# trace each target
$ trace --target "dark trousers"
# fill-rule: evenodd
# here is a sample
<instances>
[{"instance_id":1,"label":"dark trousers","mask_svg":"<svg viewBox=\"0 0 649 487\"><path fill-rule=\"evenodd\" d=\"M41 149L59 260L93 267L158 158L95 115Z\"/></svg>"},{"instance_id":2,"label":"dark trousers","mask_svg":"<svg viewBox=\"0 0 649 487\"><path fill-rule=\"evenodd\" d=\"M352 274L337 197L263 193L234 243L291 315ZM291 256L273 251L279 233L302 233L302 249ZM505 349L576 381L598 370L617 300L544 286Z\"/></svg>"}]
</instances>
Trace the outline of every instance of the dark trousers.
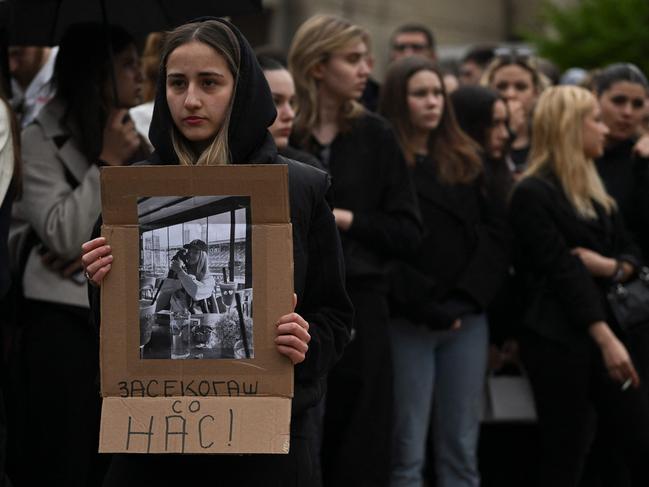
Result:
<instances>
[{"instance_id":1,"label":"dark trousers","mask_svg":"<svg viewBox=\"0 0 649 487\"><path fill-rule=\"evenodd\" d=\"M342 358L329 375L325 406L322 457L322 464L324 484L331 487L348 486L388 486L391 465L393 398L391 349L389 339L389 316L385 297L379 293L360 290L348 289L355 308L355 337L345 350Z\"/></svg>"},{"instance_id":2,"label":"dark trousers","mask_svg":"<svg viewBox=\"0 0 649 487\"><path fill-rule=\"evenodd\" d=\"M101 485L105 468L106 458L98 454L99 421L101 403L98 383L99 351L96 331L90 327L88 309L27 299L24 311L25 315L19 364L20 390L14 391L16 400L22 401L21 417L10 419L18 421L16 432L18 443L18 476L15 480L16 487L46 485L50 486L83 487Z\"/></svg>"},{"instance_id":3,"label":"dark trousers","mask_svg":"<svg viewBox=\"0 0 649 487\"><path fill-rule=\"evenodd\" d=\"M261 487L320 487L319 479L315 476L314 457L311 439L292 436L289 454L259 455L114 455L103 487L142 487L146 486L165 487L195 486L216 487Z\"/></svg>"},{"instance_id":4,"label":"dark trousers","mask_svg":"<svg viewBox=\"0 0 649 487\"><path fill-rule=\"evenodd\" d=\"M610 436L616 432L607 431L606 424L601 424L598 428L593 445L589 453L581 483L581 487L628 487L633 486L625 460L624 452L610 446L613 442ZM644 390L649 393L647 385L649 381L649 324L632 330L626 338L628 349L641 380L644 384Z\"/></svg>"},{"instance_id":5,"label":"dark trousers","mask_svg":"<svg viewBox=\"0 0 649 487\"><path fill-rule=\"evenodd\" d=\"M540 451L537 480L539 486L567 487L577 486L582 475L584 464L597 428L601 429L610 443L609 447L619 451L630 475L631 485L640 487L649 485L649 465L647 461L649 449L649 400L644 383L640 389L629 389L621 391L620 385L609 378L598 348L590 338L568 345L558 343L530 333L521 340L522 357L530 378L535 397L539 419Z\"/></svg>"}]
</instances>

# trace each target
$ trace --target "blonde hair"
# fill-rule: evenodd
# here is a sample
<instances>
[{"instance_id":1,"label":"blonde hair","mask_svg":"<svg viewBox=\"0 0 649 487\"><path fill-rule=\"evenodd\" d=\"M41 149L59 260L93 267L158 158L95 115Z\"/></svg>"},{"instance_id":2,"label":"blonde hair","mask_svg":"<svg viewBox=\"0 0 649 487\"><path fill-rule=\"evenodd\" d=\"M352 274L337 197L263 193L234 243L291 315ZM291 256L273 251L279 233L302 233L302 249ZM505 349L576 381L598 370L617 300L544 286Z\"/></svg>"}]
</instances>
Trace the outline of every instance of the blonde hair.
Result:
<instances>
[{"instance_id":1,"label":"blonde hair","mask_svg":"<svg viewBox=\"0 0 649 487\"><path fill-rule=\"evenodd\" d=\"M288 61L288 67L294 79L296 91L296 116L294 124L294 132L301 142L306 142L311 132L318 122L318 88L316 79L311 74L316 65L327 62L333 52L346 47L355 40L362 40L370 49L370 36L366 30L344 19L335 16L321 14L312 17L303 23L295 34L289 50ZM350 121L364 113L364 108L360 103L354 100L347 100L342 108L339 121L342 131L347 128Z\"/></svg>"},{"instance_id":2,"label":"blonde hair","mask_svg":"<svg viewBox=\"0 0 649 487\"><path fill-rule=\"evenodd\" d=\"M582 88L574 86L558 86L546 89L537 102L532 123L532 142L529 159L531 164L522 177L527 177L552 173L557 177L566 196L578 214L586 218L597 218L593 202L599 203L609 215L616 207L615 201L606 191L597 171L593 160L584 154L583 145L583 124L586 116L596 108L596 100L590 92Z\"/></svg>"},{"instance_id":3,"label":"blonde hair","mask_svg":"<svg viewBox=\"0 0 649 487\"><path fill-rule=\"evenodd\" d=\"M539 70L538 64L536 58L529 56L519 56L515 55L505 56L499 56L497 55L490 63L484 71L480 79L480 85L492 88L492 83L497 71L506 66L517 66L528 72L531 76L534 89L537 94L541 94L544 90L552 85L550 79Z\"/></svg>"},{"instance_id":4,"label":"blonde hair","mask_svg":"<svg viewBox=\"0 0 649 487\"><path fill-rule=\"evenodd\" d=\"M208 147L199 154L194 151L189 143L174 125L171 129L171 136L172 144L180 165L222 165L231 163L231 157L228 140L230 120L238 82L240 59L240 48L236 36L228 26L221 22L214 20L185 24L166 34L166 36L161 55L162 63L166 66L169 55L177 48L185 44L193 42L200 42L209 46L223 56L233 77L234 83L233 92L229 102L221 128Z\"/></svg>"}]
</instances>

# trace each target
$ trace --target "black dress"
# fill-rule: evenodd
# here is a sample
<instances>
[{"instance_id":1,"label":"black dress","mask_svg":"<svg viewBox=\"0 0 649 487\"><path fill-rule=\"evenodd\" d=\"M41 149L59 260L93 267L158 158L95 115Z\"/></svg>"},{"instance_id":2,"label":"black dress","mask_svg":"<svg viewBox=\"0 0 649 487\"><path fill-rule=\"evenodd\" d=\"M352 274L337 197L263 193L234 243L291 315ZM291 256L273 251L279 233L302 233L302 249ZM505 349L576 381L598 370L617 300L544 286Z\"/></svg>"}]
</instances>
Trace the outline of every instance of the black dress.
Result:
<instances>
[{"instance_id":1,"label":"black dress","mask_svg":"<svg viewBox=\"0 0 649 487\"><path fill-rule=\"evenodd\" d=\"M593 278L579 258L569 252L576 247L585 247L608 257L637 262L637 250L627 236L618 213L608 214L596 203L597 218L588 219L578 216L553 176L524 178L515 189L510 206L510 219L517 245L517 269L525 283L525 312L521 318L524 329L521 340L522 358L528 372L536 400L540 430L540 457L538 485L577 486L595 426L595 414L600 416L599 424L608 428L612 448L621 450L635 485L649 485L649 471L646 467L646 453L649 449L649 402L643 382L640 389L620 390L620 386L609 378L599 349L588 333L589 326L597 321L606 321L622 341L628 345L628 338L612 320L605 301L606 279Z\"/></svg>"},{"instance_id":2,"label":"black dress","mask_svg":"<svg viewBox=\"0 0 649 487\"><path fill-rule=\"evenodd\" d=\"M352 122L349 130L338 134L329 146L322 146L312 138L305 149L318 156L331 175L332 185L329 198L332 207L349 210L355 215L349 231L340 231L346 268L346 286L355 308L354 338L339 363L330 375L325 410L323 453L323 473L326 486L388 485L390 468L392 409L392 371L389 330L387 263L395 257L407 255L416 249L421 239L421 229L415 195L401 151L389 124L377 115L368 112Z\"/></svg>"},{"instance_id":3,"label":"black dress","mask_svg":"<svg viewBox=\"0 0 649 487\"><path fill-rule=\"evenodd\" d=\"M263 74L248 43L236 28L228 24L235 34L241 49L239 76L230 124L229 141L234 163L288 164L289 173L289 197L293 230L294 284L298 300L296 311L310 323L311 340L305 361L295 367L294 396L292 404L290 453L284 455L115 455L105 483L109 486L143 485L170 486L186 485L291 486L319 486L312 437L318 429L314 407L323 396L328 372L340 357L349 338L353 309L344 287L344 271L339 239L332 214L324 198L329 186L327 174L304 164L279 156L267 128L275 118L275 108ZM177 160L168 135L172 122L166 102L164 85L166 76L163 65L159 81L150 137L156 151L147 164L176 164ZM99 319L99 292L90 287L92 308L97 323Z\"/></svg>"}]
</instances>

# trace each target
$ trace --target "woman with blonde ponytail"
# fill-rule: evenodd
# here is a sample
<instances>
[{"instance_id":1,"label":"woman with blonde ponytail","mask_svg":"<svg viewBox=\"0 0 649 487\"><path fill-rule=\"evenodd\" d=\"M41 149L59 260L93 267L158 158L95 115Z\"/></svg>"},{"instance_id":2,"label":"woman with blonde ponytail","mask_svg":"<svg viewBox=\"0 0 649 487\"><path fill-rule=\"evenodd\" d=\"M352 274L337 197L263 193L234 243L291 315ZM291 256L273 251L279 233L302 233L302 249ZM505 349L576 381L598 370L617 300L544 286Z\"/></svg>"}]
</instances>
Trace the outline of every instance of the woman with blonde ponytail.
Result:
<instances>
[{"instance_id":1,"label":"woman with blonde ponytail","mask_svg":"<svg viewBox=\"0 0 649 487\"><path fill-rule=\"evenodd\" d=\"M540 97L533 117L530 165L515 189L510 204L510 218L517 242L517 269L525 284L526 301L522 318L521 353L534 390L539 419L541 441L538 486L577 486L595 426L595 412L610 431L611 447L622 451L633 486L649 485L649 471L646 467L646 453L649 449L649 403L646 392L627 349L631 336L618 325L606 303L606 291L611 284L632 279L638 266L638 251L627 235L613 199L606 193L592 159L601 156L608 129L601 120L600 109L593 95L580 87L562 86L548 89Z\"/></svg>"},{"instance_id":2,"label":"woman with blonde ponytail","mask_svg":"<svg viewBox=\"0 0 649 487\"><path fill-rule=\"evenodd\" d=\"M369 35L364 29L344 19L328 15L318 15L309 19L298 29L291 46L288 59L296 88L296 116L292 141L295 146L317 156L332 178L332 188L329 199L341 238L346 267L346 286L355 307L354 339L329 377L324 417L323 472L326 485L382 486L388 484L390 468L392 402L392 369L389 338L386 263L395 257L409 254L415 250L421 237L421 231L415 196L398 142L387 120L365 110L358 101L366 85L371 68Z\"/></svg>"}]
</instances>

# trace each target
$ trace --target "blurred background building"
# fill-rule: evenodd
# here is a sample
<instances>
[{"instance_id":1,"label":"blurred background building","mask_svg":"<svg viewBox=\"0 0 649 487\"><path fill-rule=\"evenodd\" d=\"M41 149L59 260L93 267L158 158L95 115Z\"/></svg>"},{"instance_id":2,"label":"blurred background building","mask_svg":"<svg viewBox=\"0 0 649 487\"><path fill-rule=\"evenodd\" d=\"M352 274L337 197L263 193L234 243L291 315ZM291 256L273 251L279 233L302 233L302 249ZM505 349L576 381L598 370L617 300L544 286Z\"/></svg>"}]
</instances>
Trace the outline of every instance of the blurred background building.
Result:
<instances>
[{"instance_id":1,"label":"blurred background building","mask_svg":"<svg viewBox=\"0 0 649 487\"><path fill-rule=\"evenodd\" d=\"M329 13L342 16L366 27L372 35L375 63L375 76L382 77L387 60L390 35L397 26L409 22L422 23L433 30L438 46L438 54L441 59L461 57L470 46L480 43L520 42L522 33L539 32L543 27L540 17L540 11L544 0L329 0L264 0L264 13L254 18L235 19L255 45L269 44L283 51L287 50L293 35L299 25L310 16L319 13ZM569 6L576 4L580 0L552 0L556 5Z\"/></svg>"}]
</instances>

